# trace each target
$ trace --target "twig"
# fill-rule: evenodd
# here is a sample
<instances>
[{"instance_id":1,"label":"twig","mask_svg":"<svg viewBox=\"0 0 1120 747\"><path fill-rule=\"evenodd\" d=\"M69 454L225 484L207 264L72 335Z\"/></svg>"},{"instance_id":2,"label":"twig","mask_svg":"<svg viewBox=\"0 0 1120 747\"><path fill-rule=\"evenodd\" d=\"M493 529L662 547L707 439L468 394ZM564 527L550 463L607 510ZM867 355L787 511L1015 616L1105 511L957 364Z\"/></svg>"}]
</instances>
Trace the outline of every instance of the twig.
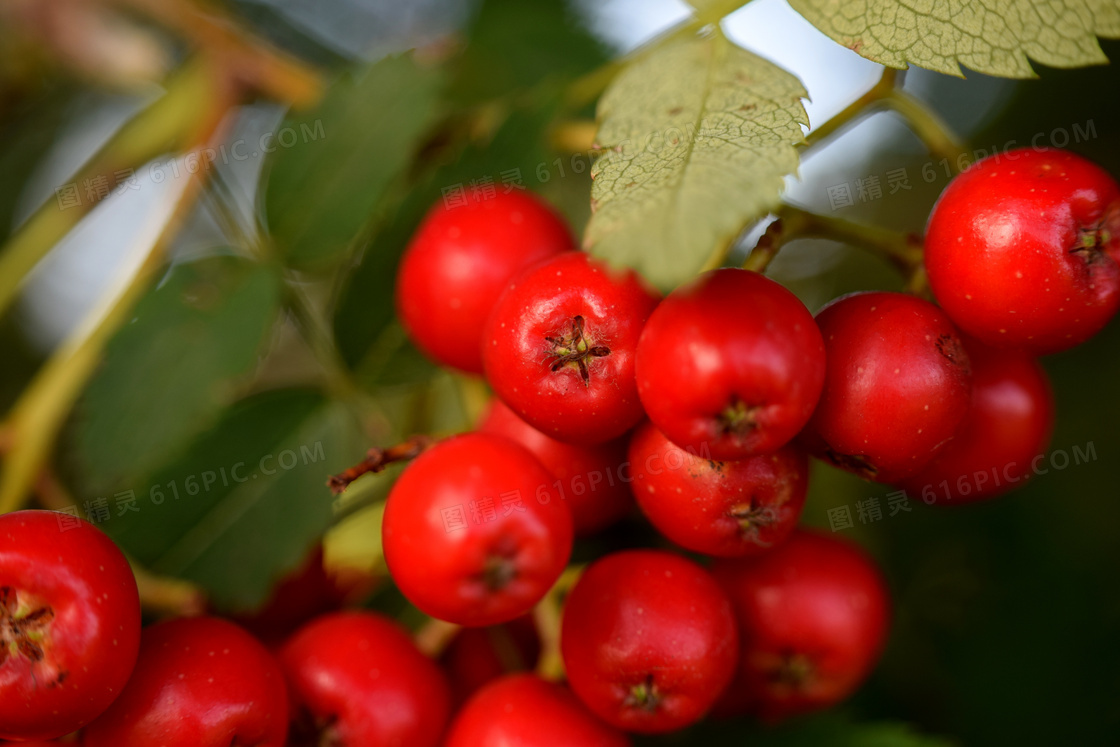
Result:
<instances>
[{"instance_id":1,"label":"twig","mask_svg":"<svg viewBox=\"0 0 1120 747\"><path fill-rule=\"evenodd\" d=\"M417 434L399 444L384 449L372 448L367 452L367 457L361 462L329 478L327 483L333 493L337 495L342 492L353 482L364 474L381 472L391 464L396 462L408 460L416 457L432 444L432 439L425 435Z\"/></svg>"},{"instance_id":2,"label":"twig","mask_svg":"<svg viewBox=\"0 0 1120 747\"><path fill-rule=\"evenodd\" d=\"M922 239L915 234L908 234L818 214L787 204L779 208L777 220L769 226L742 266L747 269L763 272L782 246L795 239L804 238L824 238L845 243L868 250L889 262L910 281L922 267Z\"/></svg>"}]
</instances>

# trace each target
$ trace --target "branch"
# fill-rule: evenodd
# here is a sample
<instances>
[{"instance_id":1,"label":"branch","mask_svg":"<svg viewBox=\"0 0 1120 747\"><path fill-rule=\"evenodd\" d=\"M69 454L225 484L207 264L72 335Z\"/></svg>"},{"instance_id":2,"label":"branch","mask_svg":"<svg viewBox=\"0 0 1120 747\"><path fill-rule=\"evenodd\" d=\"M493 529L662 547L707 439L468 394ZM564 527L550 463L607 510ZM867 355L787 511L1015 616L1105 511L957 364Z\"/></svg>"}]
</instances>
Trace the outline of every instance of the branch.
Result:
<instances>
[{"instance_id":1,"label":"branch","mask_svg":"<svg viewBox=\"0 0 1120 747\"><path fill-rule=\"evenodd\" d=\"M813 213L792 205L783 205L778 212L778 219L771 224L743 264L744 268L760 272L764 271L782 246L798 238L824 238L852 245L872 252L890 263L910 281L923 266L922 240L919 236Z\"/></svg>"},{"instance_id":2,"label":"branch","mask_svg":"<svg viewBox=\"0 0 1120 747\"><path fill-rule=\"evenodd\" d=\"M432 445L432 440L427 435L415 435L401 443L384 449L371 448L367 453L366 459L338 474L330 477L327 483L333 493L337 495L345 490L353 482L363 475L369 473L379 473L395 462L404 461L414 458Z\"/></svg>"}]
</instances>

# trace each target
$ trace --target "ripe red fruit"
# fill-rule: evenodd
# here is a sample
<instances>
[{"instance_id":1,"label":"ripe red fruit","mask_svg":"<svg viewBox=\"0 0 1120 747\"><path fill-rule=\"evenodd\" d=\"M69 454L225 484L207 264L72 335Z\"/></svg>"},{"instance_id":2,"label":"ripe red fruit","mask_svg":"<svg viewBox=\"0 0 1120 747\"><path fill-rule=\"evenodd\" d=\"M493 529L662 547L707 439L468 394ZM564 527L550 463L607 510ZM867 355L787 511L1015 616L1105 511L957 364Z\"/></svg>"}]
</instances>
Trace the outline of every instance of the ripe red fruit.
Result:
<instances>
[{"instance_id":1,"label":"ripe red fruit","mask_svg":"<svg viewBox=\"0 0 1120 747\"><path fill-rule=\"evenodd\" d=\"M954 179L945 190L930 214L925 242L925 264L932 290L953 321L964 331L991 345L1026 349L1036 354L1056 352L1079 344L1098 332L1120 307L1120 187L1102 168L1072 153L1050 149L1022 149L981 160Z\"/></svg>"},{"instance_id":2,"label":"ripe red fruit","mask_svg":"<svg viewBox=\"0 0 1120 747\"><path fill-rule=\"evenodd\" d=\"M757 273L729 268L709 272L669 295L651 317L641 337L637 354L638 387L642 402L651 420L675 444L698 451L705 448L718 460L740 459L776 450L793 438L809 418L820 394L825 368L824 348L815 322L803 304L783 286Z\"/></svg>"},{"instance_id":3,"label":"ripe red fruit","mask_svg":"<svg viewBox=\"0 0 1120 747\"><path fill-rule=\"evenodd\" d=\"M172 619L145 629L135 671L123 693L104 714L85 730L83 747L227 747L232 744L283 747L288 729L288 704L283 675L276 661L256 639L233 623L213 617Z\"/></svg>"},{"instance_id":4,"label":"ripe red fruit","mask_svg":"<svg viewBox=\"0 0 1120 747\"><path fill-rule=\"evenodd\" d=\"M944 313L926 301L902 293L870 292L852 294L831 302L818 313L817 322L825 339L828 361L824 389L804 440L810 451L835 465L880 482L895 482L916 472L933 458L938 449L953 436L964 417L970 400L971 378L969 360L958 333Z\"/></svg>"},{"instance_id":5,"label":"ripe red fruit","mask_svg":"<svg viewBox=\"0 0 1120 747\"><path fill-rule=\"evenodd\" d=\"M482 373L481 341L483 325L501 291L520 270L543 259L575 248L575 242L562 218L537 196L517 190L455 207L438 204L431 209L403 254L397 279L396 304L400 319L416 345L437 362L471 373Z\"/></svg>"},{"instance_id":6,"label":"ripe red fruit","mask_svg":"<svg viewBox=\"0 0 1120 747\"><path fill-rule=\"evenodd\" d=\"M800 529L774 551L756 557L716 561L711 572L732 600L740 628L742 649L737 676L720 705L726 714L729 703L770 720L829 707L848 697L861 684L876 663L888 632L890 608L887 588L875 564L860 548L844 540Z\"/></svg>"},{"instance_id":7,"label":"ripe red fruit","mask_svg":"<svg viewBox=\"0 0 1120 747\"><path fill-rule=\"evenodd\" d=\"M536 665L541 652L541 643L532 615L524 615L504 624L482 628L463 628L454 636L441 655L440 662L448 673L454 702L461 703L489 683L507 674L532 670Z\"/></svg>"},{"instance_id":8,"label":"ripe red fruit","mask_svg":"<svg viewBox=\"0 0 1120 747\"><path fill-rule=\"evenodd\" d=\"M139 648L141 617L137 587L128 562L111 540L89 523L49 511L26 510L0 516L0 739L47 740L73 732L105 711L126 685L136 661Z\"/></svg>"},{"instance_id":9,"label":"ripe red fruit","mask_svg":"<svg viewBox=\"0 0 1120 747\"><path fill-rule=\"evenodd\" d=\"M439 668L416 648L408 634L390 619L369 612L339 612L323 615L299 629L283 647L279 655L294 699L293 705L303 711L297 716L296 731L309 744L352 745L407 745L411 747L434 747L438 744L450 712L450 695L447 680Z\"/></svg>"},{"instance_id":10,"label":"ripe red fruit","mask_svg":"<svg viewBox=\"0 0 1120 747\"><path fill-rule=\"evenodd\" d=\"M650 422L635 430L630 443L629 458L633 472L633 491L639 505L654 527L669 539L687 549L715 556L732 557L758 554L783 541L795 527L802 511L807 490L808 460L804 453L788 445L775 452L737 461L719 462L690 453L672 443Z\"/></svg>"},{"instance_id":11,"label":"ripe red fruit","mask_svg":"<svg viewBox=\"0 0 1120 747\"><path fill-rule=\"evenodd\" d=\"M546 682L532 674L520 674L505 677L490 684L466 703L453 721L445 747L627 747L631 741L624 735L612 729L589 713L580 702L561 686Z\"/></svg>"},{"instance_id":12,"label":"ripe red fruit","mask_svg":"<svg viewBox=\"0 0 1120 747\"><path fill-rule=\"evenodd\" d=\"M479 431L503 436L520 444L532 452L555 478L554 486L571 511L575 534L580 537L592 534L621 519L633 506L633 498L623 472L627 446L625 438L600 444L588 445L565 443L552 438L528 424L499 400L494 398L479 425Z\"/></svg>"},{"instance_id":13,"label":"ripe red fruit","mask_svg":"<svg viewBox=\"0 0 1120 747\"><path fill-rule=\"evenodd\" d=\"M644 416L634 380L634 353L641 330L659 299L633 271L615 271L579 252L557 256L524 272L506 288L487 322L482 349L487 379L497 395L526 422L554 439L583 444L600 443L620 436Z\"/></svg>"},{"instance_id":14,"label":"ripe red fruit","mask_svg":"<svg viewBox=\"0 0 1120 747\"><path fill-rule=\"evenodd\" d=\"M901 485L929 504L966 503L998 496L1020 485L1032 475L1032 462L1045 453L1054 421L1054 402L1046 373L1033 357L1023 352L994 349L966 337L964 342L972 363L973 377L972 400L959 431L930 464Z\"/></svg>"},{"instance_id":15,"label":"ripe red fruit","mask_svg":"<svg viewBox=\"0 0 1120 747\"><path fill-rule=\"evenodd\" d=\"M576 694L593 712L617 728L644 733L658 733L680 729L702 718L734 675L739 645L732 608L725 594L704 569L684 558L662 551L634 550L612 554L592 564L577 583L566 602L562 623L561 648L569 682Z\"/></svg>"},{"instance_id":16,"label":"ripe red fruit","mask_svg":"<svg viewBox=\"0 0 1120 747\"><path fill-rule=\"evenodd\" d=\"M421 610L434 617L458 624L482 626L505 622L526 613L539 601L563 571L572 549L571 515L552 486L553 478L529 451L507 439L489 434L471 433L444 440L421 455L403 471L388 496L383 522L383 546L387 565L401 592Z\"/></svg>"}]
</instances>

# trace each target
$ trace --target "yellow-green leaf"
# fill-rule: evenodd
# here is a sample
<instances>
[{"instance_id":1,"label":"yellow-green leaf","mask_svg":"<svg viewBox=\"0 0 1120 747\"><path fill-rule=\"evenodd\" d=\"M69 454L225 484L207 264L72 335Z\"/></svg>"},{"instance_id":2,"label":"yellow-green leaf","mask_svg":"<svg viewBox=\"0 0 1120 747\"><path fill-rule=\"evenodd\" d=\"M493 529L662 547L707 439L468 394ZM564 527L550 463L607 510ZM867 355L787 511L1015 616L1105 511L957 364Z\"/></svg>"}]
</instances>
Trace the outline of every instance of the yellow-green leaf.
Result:
<instances>
[{"instance_id":1,"label":"yellow-green leaf","mask_svg":"<svg viewBox=\"0 0 1120 747\"><path fill-rule=\"evenodd\" d=\"M1052 67L1065 68L1108 63L1095 37L1120 38L1120 4L1113 0L981 0L973 2L951 2L947 0L790 0L790 5L829 37L871 60L900 69L910 64L953 75L961 75L959 65L990 75L1014 78L1035 77L1028 58Z\"/></svg>"},{"instance_id":2,"label":"yellow-green leaf","mask_svg":"<svg viewBox=\"0 0 1120 747\"><path fill-rule=\"evenodd\" d=\"M808 121L800 99L807 95L799 81L788 72L736 46L717 32L664 44L627 68L604 94L599 105L599 142L606 151L593 167L592 216L585 235L586 248L614 264L634 267L660 288L672 288L698 271L713 248L734 237L748 222L763 216L777 205L784 176L798 169L796 145L804 140L800 124Z\"/></svg>"}]
</instances>

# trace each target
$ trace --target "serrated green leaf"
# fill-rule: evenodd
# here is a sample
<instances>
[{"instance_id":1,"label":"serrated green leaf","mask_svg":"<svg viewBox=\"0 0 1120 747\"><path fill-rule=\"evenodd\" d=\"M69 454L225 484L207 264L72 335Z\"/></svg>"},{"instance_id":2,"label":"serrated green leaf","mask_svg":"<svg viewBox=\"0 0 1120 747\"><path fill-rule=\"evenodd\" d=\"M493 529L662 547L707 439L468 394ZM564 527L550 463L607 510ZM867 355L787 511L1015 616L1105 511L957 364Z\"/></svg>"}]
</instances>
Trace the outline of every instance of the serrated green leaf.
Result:
<instances>
[{"instance_id":1,"label":"serrated green leaf","mask_svg":"<svg viewBox=\"0 0 1120 747\"><path fill-rule=\"evenodd\" d=\"M264 174L267 183L263 191L270 234L289 262L300 267L320 266L335 260L351 245L382 194L409 163L423 135L433 125L439 112L438 97L444 78L439 70L420 66L408 55L386 58L371 67L334 83L319 108L286 121L275 139L277 147ZM287 148L279 134L286 131L292 133Z\"/></svg>"},{"instance_id":2,"label":"serrated green leaf","mask_svg":"<svg viewBox=\"0 0 1120 747\"><path fill-rule=\"evenodd\" d=\"M592 168L592 216L584 238L587 249L613 263L635 268L660 287L670 289L694 274L717 244L729 239L751 220L760 218L777 205L783 177L795 171L799 162L795 145L804 140L800 124L808 121L800 99L807 94L794 75L734 45L719 32L670 43L656 49L625 70L605 93L599 104L599 142L606 151Z\"/></svg>"},{"instance_id":3,"label":"serrated green leaf","mask_svg":"<svg viewBox=\"0 0 1120 747\"><path fill-rule=\"evenodd\" d=\"M213 429L200 436L181 460L161 470L143 485L132 486L137 510L122 513L119 508L101 525L124 549L154 571L195 581L224 609L251 609L264 601L273 582L296 567L331 522L333 501L325 480L361 457L364 446L361 431L348 408L312 392L293 390L262 394L237 404ZM109 506L119 506L116 496Z\"/></svg>"},{"instance_id":4,"label":"serrated green leaf","mask_svg":"<svg viewBox=\"0 0 1120 747\"><path fill-rule=\"evenodd\" d=\"M75 456L81 466L84 486L90 492L108 490L142 476L179 452L196 433L210 425L232 396L236 380L250 372L256 363L261 345L278 312L280 281L276 269L225 255L178 266L137 305L132 322L121 329L108 346L105 363L89 385L78 407L74 431Z\"/></svg>"},{"instance_id":5,"label":"serrated green leaf","mask_svg":"<svg viewBox=\"0 0 1120 747\"><path fill-rule=\"evenodd\" d=\"M985 74L1013 78L1035 78L1029 59L1052 67L1065 68L1108 63L1096 37L1120 38L1120 5L1110 0L982 0L978 2L953 2L937 0L915 3L898 0L790 0L790 5L825 34L864 57L891 67L904 68L911 64L959 77L961 65Z\"/></svg>"}]
</instances>

